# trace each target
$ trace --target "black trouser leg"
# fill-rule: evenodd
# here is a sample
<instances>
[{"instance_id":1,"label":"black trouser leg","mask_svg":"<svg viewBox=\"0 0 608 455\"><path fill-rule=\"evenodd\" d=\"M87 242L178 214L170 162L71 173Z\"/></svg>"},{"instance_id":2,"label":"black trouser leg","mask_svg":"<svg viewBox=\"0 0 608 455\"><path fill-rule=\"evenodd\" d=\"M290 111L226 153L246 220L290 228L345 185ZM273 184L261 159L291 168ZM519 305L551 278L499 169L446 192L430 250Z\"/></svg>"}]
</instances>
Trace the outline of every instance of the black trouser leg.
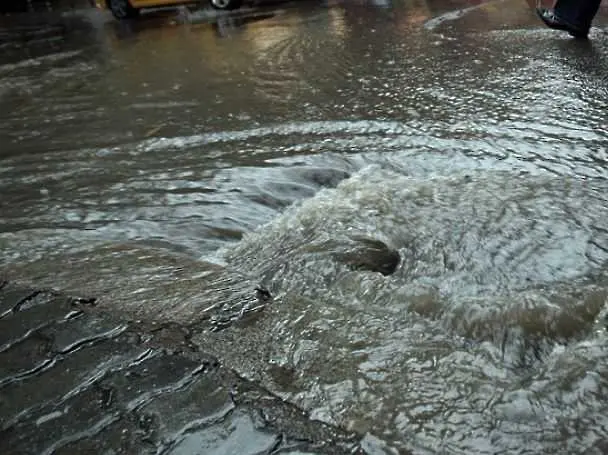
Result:
<instances>
[{"instance_id":1,"label":"black trouser leg","mask_svg":"<svg viewBox=\"0 0 608 455\"><path fill-rule=\"evenodd\" d=\"M558 0L555 5L554 10L557 16L564 21L574 26L583 30L588 30L600 6L601 0Z\"/></svg>"}]
</instances>

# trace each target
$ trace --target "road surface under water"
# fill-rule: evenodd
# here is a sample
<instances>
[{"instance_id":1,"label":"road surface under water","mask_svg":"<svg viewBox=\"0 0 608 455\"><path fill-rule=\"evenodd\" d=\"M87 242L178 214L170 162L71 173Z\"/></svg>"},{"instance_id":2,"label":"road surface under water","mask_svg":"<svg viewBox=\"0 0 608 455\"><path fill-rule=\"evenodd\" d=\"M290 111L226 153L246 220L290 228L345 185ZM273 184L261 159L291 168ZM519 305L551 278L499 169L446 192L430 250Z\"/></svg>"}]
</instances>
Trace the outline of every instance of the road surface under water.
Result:
<instances>
[{"instance_id":1,"label":"road surface under water","mask_svg":"<svg viewBox=\"0 0 608 455\"><path fill-rule=\"evenodd\" d=\"M10 278L99 297L99 308L120 319L183 324L193 330L192 341L240 374L310 413L310 417L365 436L369 453L524 454L603 454L608 447L608 340L605 327L608 308L608 47L606 10L600 12L587 42L542 27L527 2L400 1L380 3L355 1L263 4L219 17L203 8L153 12L135 23L119 24L98 11L66 15L41 24L4 18L0 30L0 250L0 270ZM272 297L254 289L264 285Z\"/></svg>"}]
</instances>

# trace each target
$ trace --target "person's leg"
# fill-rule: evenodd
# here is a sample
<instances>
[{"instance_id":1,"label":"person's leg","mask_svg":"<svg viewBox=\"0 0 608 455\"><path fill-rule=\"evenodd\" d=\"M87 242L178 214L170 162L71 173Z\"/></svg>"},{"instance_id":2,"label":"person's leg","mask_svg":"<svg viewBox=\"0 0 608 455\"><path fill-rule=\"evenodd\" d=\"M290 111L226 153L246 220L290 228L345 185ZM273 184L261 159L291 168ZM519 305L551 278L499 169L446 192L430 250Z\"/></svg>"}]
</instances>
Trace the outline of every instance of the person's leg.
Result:
<instances>
[{"instance_id":1,"label":"person's leg","mask_svg":"<svg viewBox=\"0 0 608 455\"><path fill-rule=\"evenodd\" d=\"M557 17L567 23L583 31L588 31L595 16L600 6L601 0L557 0L554 8L554 12Z\"/></svg>"},{"instance_id":2,"label":"person's leg","mask_svg":"<svg viewBox=\"0 0 608 455\"><path fill-rule=\"evenodd\" d=\"M578 15L578 11L580 8L580 4L581 0L557 0L553 8L553 11L558 18L569 23L573 25L577 25L576 18ZM582 0L583 3L587 0Z\"/></svg>"},{"instance_id":3,"label":"person's leg","mask_svg":"<svg viewBox=\"0 0 608 455\"><path fill-rule=\"evenodd\" d=\"M567 31L573 36L580 38L586 38L590 29L591 23L599 8L601 0L557 0L553 9L545 8L537 8L536 11L541 20L550 28Z\"/></svg>"},{"instance_id":4,"label":"person's leg","mask_svg":"<svg viewBox=\"0 0 608 455\"><path fill-rule=\"evenodd\" d=\"M600 6L601 0L588 0L579 2L579 8L577 20L578 20L580 24L584 26L588 29L591 27L592 22L598 11Z\"/></svg>"}]
</instances>

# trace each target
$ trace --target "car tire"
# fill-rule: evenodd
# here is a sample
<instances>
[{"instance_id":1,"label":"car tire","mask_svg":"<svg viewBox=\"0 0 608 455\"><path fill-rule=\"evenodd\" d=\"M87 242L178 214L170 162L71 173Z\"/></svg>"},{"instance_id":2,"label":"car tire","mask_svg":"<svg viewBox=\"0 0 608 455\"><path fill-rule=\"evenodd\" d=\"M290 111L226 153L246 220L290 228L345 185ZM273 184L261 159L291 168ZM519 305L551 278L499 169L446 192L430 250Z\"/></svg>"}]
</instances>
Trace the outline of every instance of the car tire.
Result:
<instances>
[{"instance_id":1,"label":"car tire","mask_svg":"<svg viewBox=\"0 0 608 455\"><path fill-rule=\"evenodd\" d=\"M107 0L108 7L116 19L122 20L126 19L133 18L139 15L139 9L132 7L132 6L129 0Z\"/></svg>"},{"instance_id":2,"label":"car tire","mask_svg":"<svg viewBox=\"0 0 608 455\"><path fill-rule=\"evenodd\" d=\"M214 9L223 10L231 10L238 9L242 4L244 0L210 0L210 4Z\"/></svg>"}]
</instances>

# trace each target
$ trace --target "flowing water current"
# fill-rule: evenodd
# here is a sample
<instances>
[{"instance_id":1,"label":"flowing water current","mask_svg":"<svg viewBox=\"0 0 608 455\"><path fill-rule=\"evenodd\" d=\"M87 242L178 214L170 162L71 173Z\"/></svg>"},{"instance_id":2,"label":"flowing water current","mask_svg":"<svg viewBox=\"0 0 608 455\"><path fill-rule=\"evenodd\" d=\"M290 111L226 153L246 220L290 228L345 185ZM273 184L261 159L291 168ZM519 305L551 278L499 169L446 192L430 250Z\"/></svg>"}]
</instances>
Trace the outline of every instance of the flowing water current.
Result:
<instances>
[{"instance_id":1,"label":"flowing water current","mask_svg":"<svg viewBox=\"0 0 608 455\"><path fill-rule=\"evenodd\" d=\"M578 42L541 27L525 2L408 1L385 5L357 2L281 4L252 8L209 22L207 10L157 13L134 24L118 24L97 13L64 16L45 25L4 23L0 31L0 208L0 268L8 277L98 297L104 309L127 320L172 321L195 328L194 342L241 374L310 413L310 417L365 435L370 453L529 454L554 453L582 454L603 453L608 447L608 112L607 49L601 11L590 42ZM267 289L271 297L256 295L256 285Z\"/></svg>"}]
</instances>

